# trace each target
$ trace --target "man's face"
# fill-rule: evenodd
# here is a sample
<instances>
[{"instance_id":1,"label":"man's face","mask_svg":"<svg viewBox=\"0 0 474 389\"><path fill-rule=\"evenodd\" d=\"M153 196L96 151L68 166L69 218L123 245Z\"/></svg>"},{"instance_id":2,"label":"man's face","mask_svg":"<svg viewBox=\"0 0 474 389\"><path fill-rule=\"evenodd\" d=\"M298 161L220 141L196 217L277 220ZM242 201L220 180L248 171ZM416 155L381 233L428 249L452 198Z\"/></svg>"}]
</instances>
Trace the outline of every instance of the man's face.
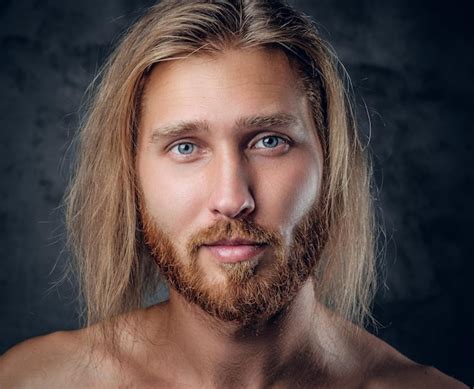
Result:
<instances>
[{"instance_id":1,"label":"man's face","mask_svg":"<svg viewBox=\"0 0 474 389\"><path fill-rule=\"evenodd\" d=\"M296 75L282 52L263 50L232 50L212 56L193 56L156 65L145 86L138 142L137 171L140 190L140 207L145 241L170 285L187 299L220 319L249 323L268 319L288 303L308 277L318 258L325 234L318 207L322 180L322 149L304 92L299 88Z\"/></svg>"}]
</instances>

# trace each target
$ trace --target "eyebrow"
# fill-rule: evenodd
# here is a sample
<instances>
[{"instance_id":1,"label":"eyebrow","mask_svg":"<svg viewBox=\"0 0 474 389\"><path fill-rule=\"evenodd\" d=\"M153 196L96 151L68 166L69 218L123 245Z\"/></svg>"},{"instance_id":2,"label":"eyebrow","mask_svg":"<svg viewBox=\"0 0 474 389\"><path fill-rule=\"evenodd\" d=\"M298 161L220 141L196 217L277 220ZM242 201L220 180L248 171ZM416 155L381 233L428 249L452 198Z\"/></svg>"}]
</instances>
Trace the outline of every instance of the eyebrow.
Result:
<instances>
[{"instance_id":1,"label":"eyebrow","mask_svg":"<svg viewBox=\"0 0 474 389\"><path fill-rule=\"evenodd\" d=\"M158 138L167 137L174 137L190 133L203 132L209 132L209 127L207 121L182 121L152 130L150 141L153 143L160 139Z\"/></svg>"},{"instance_id":2,"label":"eyebrow","mask_svg":"<svg viewBox=\"0 0 474 389\"><path fill-rule=\"evenodd\" d=\"M259 115L244 117L237 119L234 126L234 129L238 130L246 128L255 128L266 129L278 127L288 127L297 123L298 119L294 115L287 113L274 113L276 114L264 115ZM150 142L153 143L157 142L161 138L167 138L187 135L192 133L209 132L209 122L205 121L182 121L168 125L159 128L153 129L150 138Z\"/></svg>"},{"instance_id":3,"label":"eyebrow","mask_svg":"<svg viewBox=\"0 0 474 389\"><path fill-rule=\"evenodd\" d=\"M262 129L273 127L285 127L293 125L297 123L298 119L294 115L286 113L275 113L277 114L258 116L254 116L239 118L236 122L235 126L237 129L248 128L264 128Z\"/></svg>"}]
</instances>

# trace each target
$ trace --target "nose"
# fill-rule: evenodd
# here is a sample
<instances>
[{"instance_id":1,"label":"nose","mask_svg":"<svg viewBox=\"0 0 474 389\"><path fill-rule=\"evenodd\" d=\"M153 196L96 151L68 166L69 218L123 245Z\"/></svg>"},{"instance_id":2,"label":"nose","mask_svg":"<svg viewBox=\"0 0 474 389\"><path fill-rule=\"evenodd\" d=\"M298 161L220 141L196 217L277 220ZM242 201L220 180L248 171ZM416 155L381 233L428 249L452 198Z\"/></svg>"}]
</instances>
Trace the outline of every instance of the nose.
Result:
<instances>
[{"instance_id":1,"label":"nose","mask_svg":"<svg viewBox=\"0 0 474 389\"><path fill-rule=\"evenodd\" d=\"M215 216L222 215L228 218L235 218L247 216L253 212L255 208L255 202L250 185L250 178L246 166L246 162L237 152L233 155L229 155L221 158L216 158L211 174L212 178L211 194L209 200L209 209Z\"/></svg>"}]
</instances>

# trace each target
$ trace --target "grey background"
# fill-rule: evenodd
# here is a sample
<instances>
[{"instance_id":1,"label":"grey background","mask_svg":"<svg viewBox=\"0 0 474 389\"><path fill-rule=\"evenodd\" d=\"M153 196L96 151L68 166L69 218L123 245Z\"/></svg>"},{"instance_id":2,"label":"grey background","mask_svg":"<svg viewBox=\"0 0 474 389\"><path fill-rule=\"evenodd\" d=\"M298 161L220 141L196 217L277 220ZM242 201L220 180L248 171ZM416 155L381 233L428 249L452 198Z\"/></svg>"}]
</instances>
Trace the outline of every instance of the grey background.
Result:
<instances>
[{"instance_id":1,"label":"grey background","mask_svg":"<svg viewBox=\"0 0 474 389\"><path fill-rule=\"evenodd\" d=\"M318 21L322 33L333 45L352 77L359 111L364 113L366 104L372 126L369 133L367 120L362 118L364 134L370 137L379 192L376 199L387 229L387 247L385 257L386 285L377 296L375 312L381 324L377 334L412 359L437 368L468 383L474 384L472 280L473 152L472 104L473 100L473 40L471 14L467 0L450 7L444 2L396 0L376 1L321 0L316 2L297 0L292 2ZM64 244L61 199L70 172L68 146L78 122L78 111L85 89L111 49L111 44L151 1L146 0L18 1L1 0L0 5L0 164L1 174L0 233L0 353L23 339L57 330L77 327L77 315L72 283L55 284L68 257L62 250Z\"/></svg>"}]
</instances>

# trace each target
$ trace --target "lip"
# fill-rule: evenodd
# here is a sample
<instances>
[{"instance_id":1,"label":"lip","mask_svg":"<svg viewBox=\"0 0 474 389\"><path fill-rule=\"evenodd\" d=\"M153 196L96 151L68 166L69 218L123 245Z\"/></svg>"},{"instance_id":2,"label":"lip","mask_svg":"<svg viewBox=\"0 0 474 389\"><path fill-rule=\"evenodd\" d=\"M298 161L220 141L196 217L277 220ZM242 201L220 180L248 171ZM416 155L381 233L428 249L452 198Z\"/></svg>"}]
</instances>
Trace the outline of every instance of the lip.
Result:
<instances>
[{"instance_id":1,"label":"lip","mask_svg":"<svg viewBox=\"0 0 474 389\"><path fill-rule=\"evenodd\" d=\"M267 245L263 244L248 244L247 242L237 243L239 241L221 241L212 243L213 244L201 246L210 252L218 262L225 263L235 263L252 260L253 259L264 251Z\"/></svg>"}]
</instances>

